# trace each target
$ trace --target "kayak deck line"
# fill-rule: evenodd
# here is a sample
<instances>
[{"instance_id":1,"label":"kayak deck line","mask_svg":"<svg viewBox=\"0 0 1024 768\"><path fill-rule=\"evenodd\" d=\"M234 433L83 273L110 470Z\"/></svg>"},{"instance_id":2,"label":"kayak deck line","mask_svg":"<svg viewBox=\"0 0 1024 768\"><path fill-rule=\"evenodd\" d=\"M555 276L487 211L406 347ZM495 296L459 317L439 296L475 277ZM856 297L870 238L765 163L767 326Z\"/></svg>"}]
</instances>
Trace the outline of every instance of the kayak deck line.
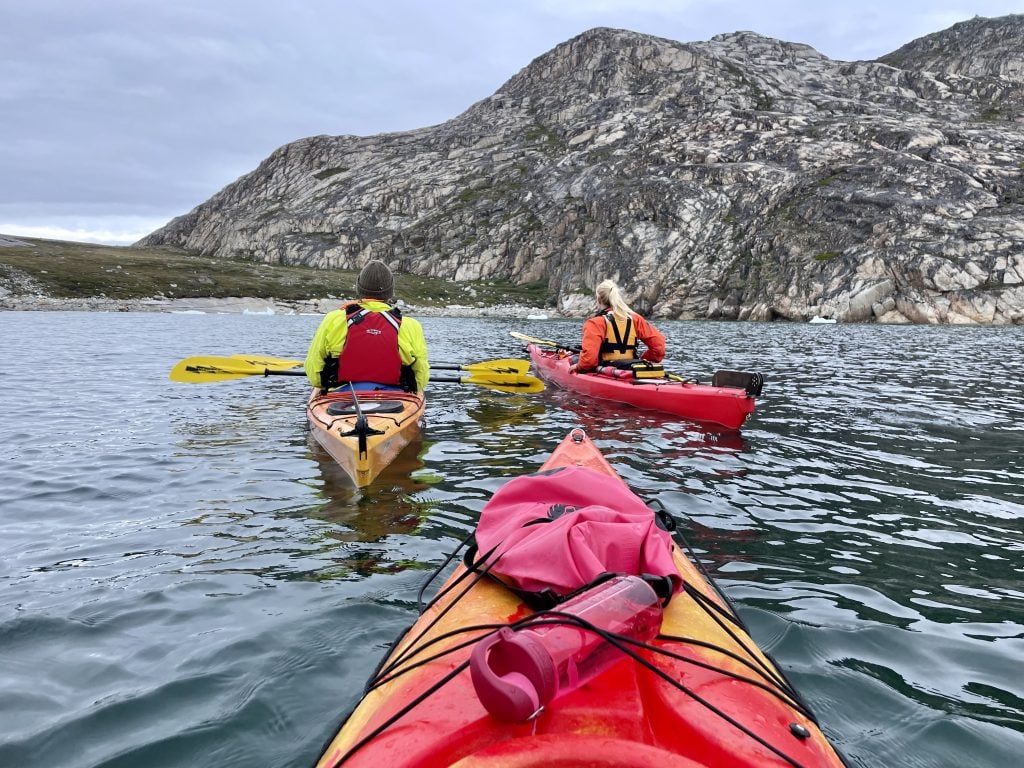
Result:
<instances>
[{"instance_id":1,"label":"kayak deck line","mask_svg":"<svg viewBox=\"0 0 1024 768\"><path fill-rule=\"evenodd\" d=\"M400 636L367 684L363 696L322 753L317 768L402 766L471 768L490 765L529 768L553 765L582 766L596 764L626 768L655 765L678 768L791 766L838 768L847 764L823 734L813 713L771 657L756 645L743 622L666 512L660 516L673 537L672 559L685 585L665 607L659 634L650 643L606 632L605 639L625 657L579 688L564 693L523 723L494 719L477 698L468 669L473 649L497 631L560 625L603 632L555 609L535 612L491 574L485 556L467 555L421 612L415 624ZM573 430L536 473L548 476L567 466L609 475L626 485L581 429ZM440 576L471 538L471 534L427 580L420 595Z\"/></svg>"}]
</instances>

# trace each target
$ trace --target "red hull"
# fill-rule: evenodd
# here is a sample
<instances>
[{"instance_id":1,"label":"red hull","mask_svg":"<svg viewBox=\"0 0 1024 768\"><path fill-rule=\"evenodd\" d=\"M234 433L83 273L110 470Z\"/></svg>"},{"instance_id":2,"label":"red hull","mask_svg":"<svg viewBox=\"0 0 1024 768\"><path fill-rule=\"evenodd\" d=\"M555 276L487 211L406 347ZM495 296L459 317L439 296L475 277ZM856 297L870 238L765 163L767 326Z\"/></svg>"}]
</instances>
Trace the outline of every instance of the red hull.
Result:
<instances>
[{"instance_id":1,"label":"red hull","mask_svg":"<svg viewBox=\"0 0 1024 768\"><path fill-rule=\"evenodd\" d=\"M531 343L528 348L533 365L541 378L560 387L594 398L629 404L638 408L670 413L688 420L713 424L732 430L739 429L754 410L756 400L741 389L668 381L661 383L634 383L630 380L616 379L602 375L569 373L570 359L567 353L546 350Z\"/></svg>"},{"instance_id":2,"label":"red hull","mask_svg":"<svg viewBox=\"0 0 1024 768\"><path fill-rule=\"evenodd\" d=\"M438 597L394 648L375 682L317 762L318 768L447 768L538 768L557 765L596 768L725 768L839 768L843 763L774 664L755 644L724 600L691 561L677 549L672 556L689 591L677 594L666 608L655 649L641 651L643 662L623 660L577 689L563 695L527 723L511 723L493 719L479 701L465 665L476 642L489 634L489 629L529 616L531 610L509 591L488 578L476 579L461 564L442 588ZM618 476L580 429L565 438L542 468L549 469L575 464Z\"/></svg>"}]
</instances>

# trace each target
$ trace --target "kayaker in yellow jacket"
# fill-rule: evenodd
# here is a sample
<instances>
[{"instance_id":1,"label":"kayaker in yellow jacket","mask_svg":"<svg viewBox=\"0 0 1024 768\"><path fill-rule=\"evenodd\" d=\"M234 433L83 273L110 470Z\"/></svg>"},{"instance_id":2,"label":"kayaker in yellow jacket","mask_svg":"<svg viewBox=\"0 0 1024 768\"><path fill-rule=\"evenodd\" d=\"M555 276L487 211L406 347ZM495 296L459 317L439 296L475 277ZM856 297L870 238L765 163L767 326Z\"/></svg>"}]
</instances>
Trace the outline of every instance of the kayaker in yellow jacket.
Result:
<instances>
[{"instance_id":1,"label":"kayaker in yellow jacket","mask_svg":"<svg viewBox=\"0 0 1024 768\"><path fill-rule=\"evenodd\" d=\"M391 303L394 291L394 278L390 269L381 261L373 260L360 271L356 286L358 299L328 313L321 322L311 342L304 365L308 379L314 387L322 389L354 383L357 390L390 389L423 391L428 381L429 367L426 343L421 324L413 318L403 316Z\"/></svg>"}]
</instances>

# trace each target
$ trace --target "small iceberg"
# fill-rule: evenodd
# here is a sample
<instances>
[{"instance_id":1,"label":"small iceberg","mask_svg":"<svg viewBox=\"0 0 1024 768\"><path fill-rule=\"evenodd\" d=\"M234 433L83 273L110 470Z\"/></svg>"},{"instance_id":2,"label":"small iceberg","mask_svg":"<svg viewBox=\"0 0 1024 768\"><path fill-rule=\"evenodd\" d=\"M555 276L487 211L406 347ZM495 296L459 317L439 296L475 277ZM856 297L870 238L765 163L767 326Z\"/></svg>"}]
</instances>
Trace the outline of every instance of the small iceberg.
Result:
<instances>
[{"instance_id":1,"label":"small iceberg","mask_svg":"<svg viewBox=\"0 0 1024 768\"><path fill-rule=\"evenodd\" d=\"M247 307L243 309L242 314L245 315L273 315L275 314L272 308L269 306L261 310L252 310Z\"/></svg>"},{"instance_id":2,"label":"small iceberg","mask_svg":"<svg viewBox=\"0 0 1024 768\"><path fill-rule=\"evenodd\" d=\"M811 318L809 322L813 324L834 324L837 322L835 318L827 318L816 316Z\"/></svg>"},{"instance_id":3,"label":"small iceberg","mask_svg":"<svg viewBox=\"0 0 1024 768\"><path fill-rule=\"evenodd\" d=\"M548 314L528 314L525 319L532 320L545 320L549 319Z\"/></svg>"}]
</instances>

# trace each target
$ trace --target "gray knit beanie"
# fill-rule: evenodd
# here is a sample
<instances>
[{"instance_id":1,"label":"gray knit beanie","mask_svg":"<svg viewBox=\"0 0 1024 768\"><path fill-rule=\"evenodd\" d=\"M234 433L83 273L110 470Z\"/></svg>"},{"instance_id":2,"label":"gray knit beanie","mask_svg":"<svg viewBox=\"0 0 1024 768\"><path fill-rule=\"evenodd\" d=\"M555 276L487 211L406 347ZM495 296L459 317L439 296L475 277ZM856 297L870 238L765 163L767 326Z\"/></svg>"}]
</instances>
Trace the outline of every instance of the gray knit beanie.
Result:
<instances>
[{"instance_id":1,"label":"gray knit beanie","mask_svg":"<svg viewBox=\"0 0 1024 768\"><path fill-rule=\"evenodd\" d=\"M394 286L394 277L387 265L378 260L372 260L365 265L359 274L356 285L356 289L360 297L387 300L393 298Z\"/></svg>"}]
</instances>

